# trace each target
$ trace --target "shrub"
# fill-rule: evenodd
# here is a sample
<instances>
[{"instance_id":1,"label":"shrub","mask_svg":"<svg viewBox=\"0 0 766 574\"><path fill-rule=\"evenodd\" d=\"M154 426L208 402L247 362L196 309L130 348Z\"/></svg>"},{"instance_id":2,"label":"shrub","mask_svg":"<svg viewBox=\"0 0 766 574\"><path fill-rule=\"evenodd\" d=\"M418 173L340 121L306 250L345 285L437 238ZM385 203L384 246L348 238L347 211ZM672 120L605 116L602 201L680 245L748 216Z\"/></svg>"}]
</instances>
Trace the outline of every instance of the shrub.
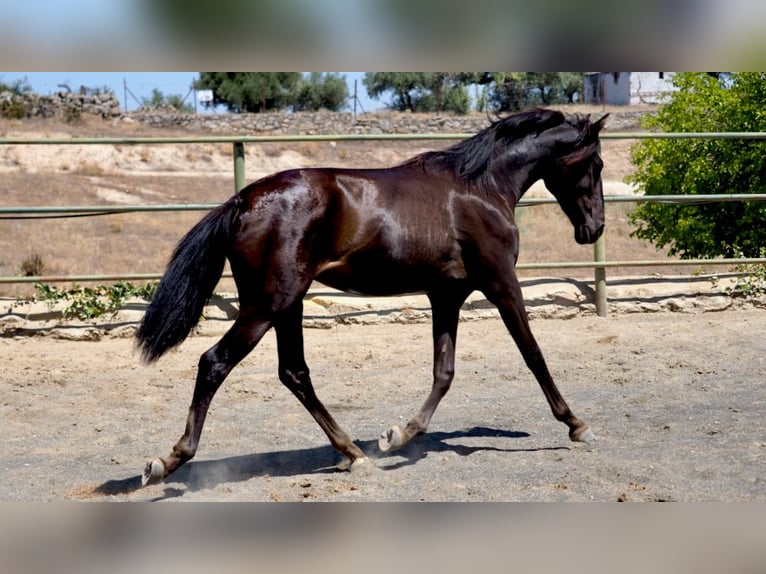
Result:
<instances>
[{"instance_id":1,"label":"shrub","mask_svg":"<svg viewBox=\"0 0 766 574\"><path fill-rule=\"evenodd\" d=\"M60 301L66 301L70 303L63 311L64 317L85 320L99 317L108 314L113 314L124 307L127 297L139 297L150 301L156 291L158 282L149 283L143 286L134 286L131 282L121 281L111 286L99 285L92 287L82 287L75 284L69 289L64 289L39 283L33 284L38 294L37 300L47 301L50 305Z\"/></svg>"},{"instance_id":2,"label":"shrub","mask_svg":"<svg viewBox=\"0 0 766 574\"><path fill-rule=\"evenodd\" d=\"M45 267L45 265L41 255L37 253L33 253L21 262L21 272L23 277L30 277L39 276L43 274Z\"/></svg>"},{"instance_id":3,"label":"shrub","mask_svg":"<svg viewBox=\"0 0 766 574\"><path fill-rule=\"evenodd\" d=\"M766 143L762 140L692 138L688 139L645 139L632 147L632 158L637 170L627 180L637 184L648 195L762 194L766 192ZM714 202L692 205L647 203L637 206L628 219L636 228L630 235L653 242L658 248L668 246L670 255L679 255L683 258L734 256L756 257L766 242L766 204L755 202ZM678 73L672 78L677 90L654 116L644 116L643 126L653 130L671 132L766 132L766 72L752 73L734 73L715 77L705 73Z\"/></svg>"}]
</instances>

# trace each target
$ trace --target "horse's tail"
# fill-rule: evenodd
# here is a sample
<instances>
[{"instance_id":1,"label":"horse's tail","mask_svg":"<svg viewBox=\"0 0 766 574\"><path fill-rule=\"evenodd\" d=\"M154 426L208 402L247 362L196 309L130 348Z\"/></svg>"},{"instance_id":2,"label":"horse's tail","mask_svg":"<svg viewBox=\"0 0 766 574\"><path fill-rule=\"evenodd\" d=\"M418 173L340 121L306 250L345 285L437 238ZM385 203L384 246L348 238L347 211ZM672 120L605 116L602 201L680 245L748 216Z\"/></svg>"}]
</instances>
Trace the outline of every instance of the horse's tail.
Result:
<instances>
[{"instance_id":1,"label":"horse's tail","mask_svg":"<svg viewBox=\"0 0 766 574\"><path fill-rule=\"evenodd\" d=\"M241 202L240 196L236 196L211 211L185 235L176 247L150 304L136 332L137 344L146 363L155 361L167 351L182 342L196 325L222 274L232 231L232 224Z\"/></svg>"}]
</instances>

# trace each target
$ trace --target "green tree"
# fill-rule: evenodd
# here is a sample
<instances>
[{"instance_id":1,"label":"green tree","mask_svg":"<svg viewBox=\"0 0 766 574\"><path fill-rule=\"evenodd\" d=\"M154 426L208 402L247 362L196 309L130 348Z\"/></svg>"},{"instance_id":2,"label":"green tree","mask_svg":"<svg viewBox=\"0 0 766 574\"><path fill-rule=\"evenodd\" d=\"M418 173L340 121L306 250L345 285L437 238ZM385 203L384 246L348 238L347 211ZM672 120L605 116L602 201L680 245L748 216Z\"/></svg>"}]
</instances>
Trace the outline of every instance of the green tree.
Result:
<instances>
[{"instance_id":1,"label":"green tree","mask_svg":"<svg viewBox=\"0 0 766 574\"><path fill-rule=\"evenodd\" d=\"M338 111L346 107L349 96L349 92L345 77L337 74L323 74L319 72L312 72L299 81L292 99L291 107L295 111L314 111L322 109L333 111Z\"/></svg>"},{"instance_id":2,"label":"green tree","mask_svg":"<svg viewBox=\"0 0 766 574\"><path fill-rule=\"evenodd\" d=\"M152 94L150 98L143 97L141 100L142 107L149 107L170 106L181 112L188 113L192 113L194 110L190 104L186 104L180 94L167 95L163 94L160 90L156 88L152 90Z\"/></svg>"},{"instance_id":3,"label":"green tree","mask_svg":"<svg viewBox=\"0 0 766 574\"><path fill-rule=\"evenodd\" d=\"M198 89L212 89L214 94L214 104L223 104L232 112L263 112L283 109L290 104L301 77L300 72L201 72L198 84Z\"/></svg>"},{"instance_id":4,"label":"green tree","mask_svg":"<svg viewBox=\"0 0 766 574\"><path fill-rule=\"evenodd\" d=\"M638 185L646 195L682 194L686 195L766 193L766 142L759 140L693 138L695 139L644 139L632 147L632 159L637 171L626 180ZM669 246L669 254L687 258L741 255L758 257L766 244L766 204L755 202L717 202L693 205L641 203L628 217L635 227L632 236L652 242L659 248ZM651 130L671 132L695 132L766 131L766 72L712 75L705 73L679 73L673 76L674 91L667 102L660 106L657 114L644 116L642 126Z\"/></svg>"},{"instance_id":5,"label":"green tree","mask_svg":"<svg viewBox=\"0 0 766 574\"><path fill-rule=\"evenodd\" d=\"M313 72L305 76L298 72L201 72L197 87L201 89L212 89L214 94L214 104L224 104L231 112L258 112L277 111L289 108L295 111L312 111L323 109L338 111L346 105L349 93L344 76L328 73Z\"/></svg>"},{"instance_id":6,"label":"green tree","mask_svg":"<svg viewBox=\"0 0 766 574\"><path fill-rule=\"evenodd\" d=\"M583 73L577 72L493 72L492 77L492 87L489 98L492 107L498 111L515 111L532 106L573 103L576 95L583 93L584 80Z\"/></svg>"},{"instance_id":7,"label":"green tree","mask_svg":"<svg viewBox=\"0 0 766 574\"><path fill-rule=\"evenodd\" d=\"M371 98L377 99L390 91L392 97L390 108L401 111L409 110L415 112L437 112L448 111L460 114L466 114L470 108L470 99L468 95L467 84L473 75L462 73L426 72L367 72L362 82Z\"/></svg>"}]
</instances>

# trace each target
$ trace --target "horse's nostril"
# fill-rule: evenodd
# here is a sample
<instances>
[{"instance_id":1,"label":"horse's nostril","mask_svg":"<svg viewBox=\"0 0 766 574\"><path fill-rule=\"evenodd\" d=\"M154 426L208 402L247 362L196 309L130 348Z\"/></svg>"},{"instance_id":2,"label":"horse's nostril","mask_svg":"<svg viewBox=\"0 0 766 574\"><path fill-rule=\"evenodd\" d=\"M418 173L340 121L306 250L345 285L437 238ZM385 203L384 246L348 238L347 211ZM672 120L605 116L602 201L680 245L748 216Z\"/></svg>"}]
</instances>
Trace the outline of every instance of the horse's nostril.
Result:
<instances>
[{"instance_id":1,"label":"horse's nostril","mask_svg":"<svg viewBox=\"0 0 766 574\"><path fill-rule=\"evenodd\" d=\"M600 238L603 233L605 228L605 224L601 224L596 231L593 237L593 242L594 242Z\"/></svg>"},{"instance_id":2,"label":"horse's nostril","mask_svg":"<svg viewBox=\"0 0 766 574\"><path fill-rule=\"evenodd\" d=\"M585 225L578 226L575 230L575 239L578 244L587 244L594 243L602 235L604 228L604 224L592 231L589 226Z\"/></svg>"}]
</instances>

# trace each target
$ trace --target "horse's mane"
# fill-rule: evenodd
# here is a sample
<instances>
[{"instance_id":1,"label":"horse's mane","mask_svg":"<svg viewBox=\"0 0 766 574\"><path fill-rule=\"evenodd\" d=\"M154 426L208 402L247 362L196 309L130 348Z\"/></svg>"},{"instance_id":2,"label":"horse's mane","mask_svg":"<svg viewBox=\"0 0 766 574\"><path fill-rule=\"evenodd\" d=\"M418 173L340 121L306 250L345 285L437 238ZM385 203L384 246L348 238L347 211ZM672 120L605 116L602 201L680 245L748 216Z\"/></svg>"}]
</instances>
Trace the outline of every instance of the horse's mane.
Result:
<instances>
[{"instance_id":1,"label":"horse's mane","mask_svg":"<svg viewBox=\"0 0 766 574\"><path fill-rule=\"evenodd\" d=\"M536 109L506 116L491 122L489 126L471 137L443 150L425 152L406 161L403 165L416 165L425 170L434 167L444 169L452 173L455 178L467 184L476 183L481 188L488 188L493 158L531 134L539 135L546 130L567 123L571 124L581 133L577 143L583 142L588 134L589 117L578 114L566 115L562 112L543 109Z\"/></svg>"}]
</instances>

